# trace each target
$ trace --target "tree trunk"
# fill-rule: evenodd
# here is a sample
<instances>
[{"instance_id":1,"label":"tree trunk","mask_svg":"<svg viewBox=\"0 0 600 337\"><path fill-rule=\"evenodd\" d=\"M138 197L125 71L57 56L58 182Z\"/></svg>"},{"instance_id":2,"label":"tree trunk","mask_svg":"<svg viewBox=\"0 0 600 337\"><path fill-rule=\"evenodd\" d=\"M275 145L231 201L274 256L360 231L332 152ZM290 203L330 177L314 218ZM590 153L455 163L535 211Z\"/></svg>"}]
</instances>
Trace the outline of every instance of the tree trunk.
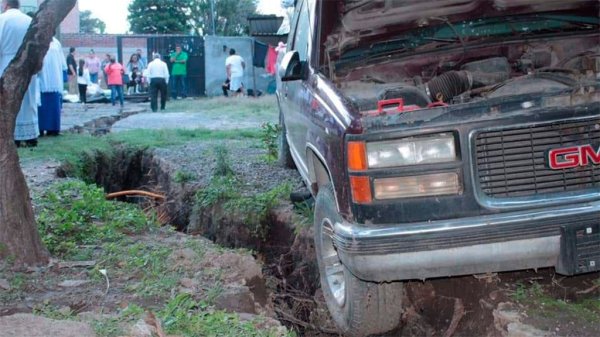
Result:
<instances>
[{"instance_id":1,"label":"tree trunk","mask_svg":"<svg viewBox=\"0 0 600 337\"><path fill-rule=\"evenodd\" d=\"M77 0L47 0L41 5L28 30L20 49L0 78L0 258L5 259L10 258L17 265L42 265L48 263L49 255L42 243L37 229L28 189L24 176L20 168L18 155L14 141L14 133L16 117L20 108L21 102L28 87L31 77L39 71L53 35L56 28L73 7Z\"/></svg>"}]
</instances>

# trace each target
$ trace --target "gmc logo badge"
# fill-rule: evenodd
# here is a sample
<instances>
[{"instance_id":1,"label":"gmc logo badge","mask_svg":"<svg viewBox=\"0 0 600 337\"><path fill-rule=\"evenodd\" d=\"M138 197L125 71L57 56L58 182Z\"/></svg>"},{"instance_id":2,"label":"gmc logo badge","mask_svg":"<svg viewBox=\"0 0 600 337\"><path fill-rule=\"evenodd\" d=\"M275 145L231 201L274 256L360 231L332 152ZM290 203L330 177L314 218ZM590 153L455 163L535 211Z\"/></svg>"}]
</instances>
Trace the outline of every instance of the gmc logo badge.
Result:
<instances>
[{"instance_id":1,"label":"gmc logo badge","mask_svg":"<svg viewBox=\"0 0 600 337\"><path fill-rule=\"evenodd\" d=\"M553 149L548 152L548 163L550 168L554 170L574 168L579 166L596 165L600 165L600 146L597 150L591 145L581 145L583 146L567 147L568 148Z\"/></svg>"}]
</instances>

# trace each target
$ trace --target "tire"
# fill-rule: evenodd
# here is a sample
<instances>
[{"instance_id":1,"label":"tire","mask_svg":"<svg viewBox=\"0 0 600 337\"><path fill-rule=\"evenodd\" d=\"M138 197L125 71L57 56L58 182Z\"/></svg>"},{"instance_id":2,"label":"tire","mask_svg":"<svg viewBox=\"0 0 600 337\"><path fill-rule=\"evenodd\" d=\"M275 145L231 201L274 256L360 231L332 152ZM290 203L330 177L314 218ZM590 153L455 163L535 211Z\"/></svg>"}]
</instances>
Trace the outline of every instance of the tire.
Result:
<instances>
[{"instance_id":1,"label":"tire","mask_svg":"<svg viewBox=\"0 0 600 337\"><path fill-rule=\"evenodd\" d=\"M278 138L278 163L283 167L291 169L295 169L296 167L290 152L289 146L286 135L287 135L286 128L281 111L279 115L280 116L279 120L280 130Z\"/></svg>"},{"instance_id":2,"label":"tire","mask_svg":"<svg viewBox=\"0 0 600 337\"><path fill-rule=\"evenodd\" d=\"M340 261L332 241L333 224L342 219L337 212L334 195L330 184L320 189L316 199L315 210L315 246L322 290L332 317L338 327L345 336L354 337L361 337L388 332L398 327L402 312L403 286L402 282L380 283L363 281L352 274Z\"/></svg>"}]
</instances>

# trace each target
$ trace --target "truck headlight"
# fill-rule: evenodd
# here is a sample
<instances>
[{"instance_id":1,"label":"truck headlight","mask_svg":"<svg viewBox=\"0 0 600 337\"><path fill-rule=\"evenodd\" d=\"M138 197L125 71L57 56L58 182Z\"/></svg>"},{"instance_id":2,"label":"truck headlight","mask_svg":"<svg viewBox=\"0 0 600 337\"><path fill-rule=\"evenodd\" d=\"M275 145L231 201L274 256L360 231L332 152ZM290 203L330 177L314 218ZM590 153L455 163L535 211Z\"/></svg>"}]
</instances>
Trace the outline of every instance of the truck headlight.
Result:
<instances>
[{"instance_id":1,"label":"truck headlight","mask_svg":"<svg viewBox=\"0 0 600 337\"><path fill-rule=\"evenodd\" d=\"M405 198L430 196L449 195L460 194L462 191L462 185L456 172L451 172L447 173L442 173L412 176L374 179L374 190L375 198L380 200L385 199Z\"/></svg>"},{"instance_id":2,"label":"truck headlight","mask_svg":"<svg viewBox=\"0 0 600 337\"><path fill-rule=\"evenodd\" d=\"M409 138L378 142L370 142L366 144L368 168L380 168L402 166L433 163L450 162L456 160L455 140L453 133L444 133L429 136Z\"/></svg>"}]
</instances>

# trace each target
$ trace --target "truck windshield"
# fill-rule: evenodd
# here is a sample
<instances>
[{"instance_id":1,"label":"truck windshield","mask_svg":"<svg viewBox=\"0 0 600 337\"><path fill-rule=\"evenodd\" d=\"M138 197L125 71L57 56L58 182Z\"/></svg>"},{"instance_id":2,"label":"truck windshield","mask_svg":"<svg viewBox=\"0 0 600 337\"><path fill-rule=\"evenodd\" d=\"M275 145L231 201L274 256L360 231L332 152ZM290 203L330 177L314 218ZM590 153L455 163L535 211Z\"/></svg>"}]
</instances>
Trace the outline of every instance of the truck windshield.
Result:
<instances>
[{"instance_id":1,"label":"truck windshield","mask_svg":"<svg viewBox=\"0 0 600 337\"><path fill-rule=\"evenodd\" d=\"M533 15L509 16L498 18L479 19L452 23L444 21L440 17L440 24L433 27L419 28L388 40L376 42L366 46L361 46L343 53L337 63L338 68L359 63L369 63L379 58L409 52L429 51L455 43L467 44L471 42L492 41L500 41L511 38L527 37L575 31L583 31L598 32L600 20L597 16L591 17L568 15L537 14Z\"/></svg>"}]
</instances>

